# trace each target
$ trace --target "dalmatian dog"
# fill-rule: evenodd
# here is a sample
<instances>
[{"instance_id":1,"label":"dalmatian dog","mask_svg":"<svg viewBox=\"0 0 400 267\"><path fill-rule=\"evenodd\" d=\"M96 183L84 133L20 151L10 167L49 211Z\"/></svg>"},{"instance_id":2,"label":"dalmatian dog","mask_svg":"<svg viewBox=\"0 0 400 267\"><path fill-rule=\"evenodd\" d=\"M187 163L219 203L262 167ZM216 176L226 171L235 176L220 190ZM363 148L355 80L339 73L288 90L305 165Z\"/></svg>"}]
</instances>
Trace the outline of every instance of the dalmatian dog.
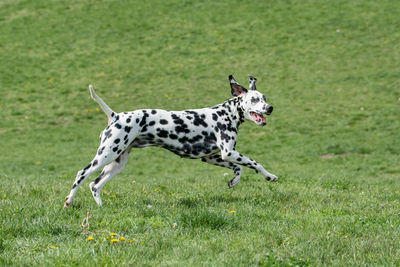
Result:
<instances>
[{"instance_id":1,"label":"dalmatian dog","mask_svg":"<svg viewBox=\"0 0 400 267\"><path fill-rule=\"evenodd\" d=\"M180 111L169 111L158 109L147 109L118 113L114 112L95 92L92 85L89 86L91 97L97 102L108 117L108 126L100 133L100 145L94 158L87 166L78 172L70 192L65 201L64 207L70 206L78 189L84 180L97 171L104 167L100 174L89 186L96 203L101 207L102 203L100 194L103 186L115 176L123 170L127 162L129 154L132 148L140 148L150 146L157 146L167 149L184 158L200 159L205 162L215 165L232 169L235 176L228 182L228 187L232 188L239 183L243 165L261 173L269 181L277 181L278 177L265 170L262 165L238 152L235 148L239 126L246 120L254 121L257 125L263 126L267 123L264 115L270 115L273 110L272 106L267 103L264 95L256 90L256 78L250 76L249 90L242 86L230 74L229 79L233 98L213 107Z\"/></svg>"}]
</instances>

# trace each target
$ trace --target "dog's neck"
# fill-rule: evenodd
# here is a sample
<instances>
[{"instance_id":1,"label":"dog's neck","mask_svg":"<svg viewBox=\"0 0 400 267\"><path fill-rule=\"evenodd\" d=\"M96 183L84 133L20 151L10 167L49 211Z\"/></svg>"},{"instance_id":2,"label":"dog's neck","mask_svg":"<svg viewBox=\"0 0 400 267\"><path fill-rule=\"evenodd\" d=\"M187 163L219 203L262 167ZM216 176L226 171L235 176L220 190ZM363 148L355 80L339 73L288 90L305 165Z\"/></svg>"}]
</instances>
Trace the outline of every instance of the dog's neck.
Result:
<instances>
[{"instance_id":1,"label":"dog's neck","mask_svg":"<svg viewBox=\"0 0 400 267\"><path fill-rule=\"evenodd\" d=\"M227 112L227 114L231 120L232 121L236 122L238 128L240 124L244 122L245 120L244 114L244 110L242 104L242 98L240 95L239 97L235 97L228 100L224 102L223 103L213 107L213 109L215 109L224 108Z\"/></svg>"}]
</instances>

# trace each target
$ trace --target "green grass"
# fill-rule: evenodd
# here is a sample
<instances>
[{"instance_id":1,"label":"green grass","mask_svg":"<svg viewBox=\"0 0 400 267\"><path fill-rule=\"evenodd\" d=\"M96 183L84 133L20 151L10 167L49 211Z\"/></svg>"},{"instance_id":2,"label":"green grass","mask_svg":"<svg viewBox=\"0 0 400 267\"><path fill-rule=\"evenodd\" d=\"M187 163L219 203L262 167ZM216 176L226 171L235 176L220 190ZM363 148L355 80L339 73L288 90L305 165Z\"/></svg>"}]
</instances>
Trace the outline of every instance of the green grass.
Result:
<instances>
[{"instance_id":1,"label":"green grass","mask_svg":"<svg viewBox=\"0 0 400 267\"><path fill-rule=\"evenodd\" d=\"M16 1L0 0L0 205L0 265L110 265L123 264L151 266L308 266L379 266L400 265L400 215L399 211L400 189L400 29L400 6L397 1L80 1ZM180 158L165 150L154 148L133 150L127 168L103 189L103 208L96 207L86 181L78 192L73 207L63 210L63 202L71 187L76 173L91 160L98 146L98 135L106 123L106 117L90 98L87 85L93 83L97 91L115 111L124 111L143 108L162 108L172 110L213 106L231 97L227 76L231 73L244 84L249 73L258 78L257 87L275 108L266 128L261 128L249 122L241 126L237 148L242 153L258 161L281 179L278 183L269 183L260 175L246 169L238 186L229 191L226 184L232 177L230 170ZM111 231L128 239L114 244L108 238ZM89 227L80 227L89 210ZM85 240L93 235L94 241Z\"/></svg>"}]
</instances>

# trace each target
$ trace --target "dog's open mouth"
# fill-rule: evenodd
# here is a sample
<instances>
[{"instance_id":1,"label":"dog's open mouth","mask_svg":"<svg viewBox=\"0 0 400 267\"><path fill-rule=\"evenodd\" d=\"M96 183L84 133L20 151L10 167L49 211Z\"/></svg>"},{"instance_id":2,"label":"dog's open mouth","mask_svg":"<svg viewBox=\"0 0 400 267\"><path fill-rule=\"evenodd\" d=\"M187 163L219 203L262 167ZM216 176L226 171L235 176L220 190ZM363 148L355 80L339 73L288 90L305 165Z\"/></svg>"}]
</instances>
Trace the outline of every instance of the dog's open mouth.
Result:
<instances>
[{"instance_id":1,"label":"dog's open mouth","mask_svg":"<svg viewBox=\"0 0 400 267\"><path fill-rule=\"evenodd\" d=\"M253 121L257 123L258 125L262 125L262 126L266 124L266 119L263 114L258 113L254 112L250 112L250 116L252 117ZM268 115L270 114L265 114Z\"/></svg>"}]
</instances>

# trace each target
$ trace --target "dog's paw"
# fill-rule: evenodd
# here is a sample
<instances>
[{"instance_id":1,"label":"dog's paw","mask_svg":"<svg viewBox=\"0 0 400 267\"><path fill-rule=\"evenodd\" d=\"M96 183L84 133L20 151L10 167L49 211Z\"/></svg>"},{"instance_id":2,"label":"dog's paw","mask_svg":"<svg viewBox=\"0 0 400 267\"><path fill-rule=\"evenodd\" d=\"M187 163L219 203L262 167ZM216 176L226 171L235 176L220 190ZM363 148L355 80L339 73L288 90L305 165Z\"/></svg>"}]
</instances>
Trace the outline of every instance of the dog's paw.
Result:
<instances>
[{"instance_id":1,"label":"dog's paw","mask_svg":"<svg viewBox=\"0 0 400 267\"><path fill-rule=\"evenodd\" d=\"M232 179L228 182L228 188L230 189L234 187L240 182L240 178L236 178L236 177Z\"/></svg>"},{"instance_id":2,"label":"dog's paw","mask_svg":"<svg viewBox=\"0 0 400 267\"><path fill-rule=\"evenodd\" d=\"M98 206L102 206L103 204L100 196L100 192L96 191L98 190L94 188L95 184L94 182L93 182L89 184L90 189L95 200Z\"/></svg>"},{"instance_id":3,"label":"dog's paw","mask_svg":"<svg viewBox=\"0 0 400 267\"><path fill-rule=\"evenodd\" d=\"M69 207L72 203L72 200L71 202L69 197L68 195L65 199L64 208L65 208Z\"/></svg>"},{"instance_id":4,"label":"dog's paw","mask_svg":"<svg viewBox=\"0 0 400 267\"><path fill-rule=\"evenodd\" d=\"M276 175L272 174L269 173L265 178L269 181L274 182L278 181L278 179L279 179Z\"/></svg>"}]
</instances>

